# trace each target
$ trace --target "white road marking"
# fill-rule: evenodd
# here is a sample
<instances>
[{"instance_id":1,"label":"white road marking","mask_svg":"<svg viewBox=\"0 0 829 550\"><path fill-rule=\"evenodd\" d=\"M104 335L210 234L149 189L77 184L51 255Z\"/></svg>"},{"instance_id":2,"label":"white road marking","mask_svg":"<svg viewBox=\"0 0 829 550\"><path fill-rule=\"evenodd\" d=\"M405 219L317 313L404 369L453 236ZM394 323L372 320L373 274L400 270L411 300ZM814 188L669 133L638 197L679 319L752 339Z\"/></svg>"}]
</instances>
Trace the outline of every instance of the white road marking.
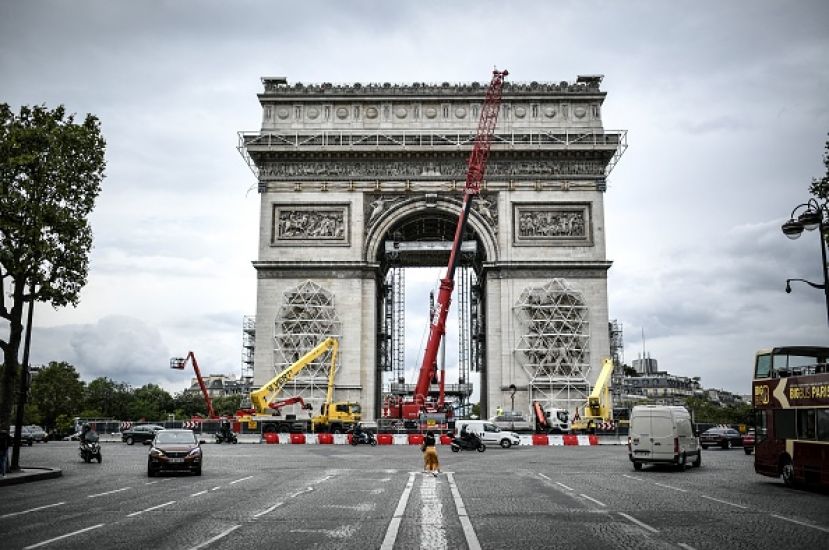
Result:
<instances>
[{"instance_id":1,"label":"white road marking","mask_svg":"<svg viewBox=\"0 0 829 550\"><path fill-rule=\"evenodd\" d=\"M573 491L574 489L559 482L554 482L558 485L569 491Z\"/></svg>"},{"instance_id":2,"label":"white road marking","mask_svg":"<svg viewBox=\"0 0 829 550\"><path fill-rule=\"evenodd\" d=\"M27 550L44 546L53 542L60 540L79 534L99 528L106 525L102 523L82 529L69 533L50 539L25 547L24 550Z\"/></svg>"},{"instance_id":3,"label":"white road marking","mask_svg":"<svg viewBox=\"0 0 829 550\"><path fill-rule=\"evenodd\" d=\"M678 546L684 549L685 550L695 550L695 548L685 543L678 543Z\"/></svg>"},{"instance_id":4,"label":"white road marking","mask_svg":"<svg viewBox=\"0 0 829 550\"><path fill-rule=\"evenodd\" d=\"M406 506L414 484L415 473L411 472L404 490L397 505L381 546L379 550L392 550L394 546L395 541Z\"/></svg>"},{"instance_id":5,"label":"white road marking","mask_svg":"<svg viewBox=\"0 0 829 550\"><path fill-rule=\"evenodd\" d=\"M542 473L538 473L538 475L544 479L548 480L549 481L553 481L549 477Z\"/></svg>"},{"instance_id":6,"label":"white road marking","mask_svg":"<svg viewBox=\"0 0 829 550\"><path fill-rule=\"evenodd\" d=\"M447 548L446 530L445 530L443 514L443 507L438 490L438 482L436 477L428 475L421 482L420 493L421 521L420 525L421 531L421 547L438 548Z\"/></svg>"},{"instance_id":7,"label":"white road marking","mask_svg":"<svg viewBox=\"0 0 829 550\"><path fill-rule=\"evenodd\" d=\"M606 507L607 505L589 496L584 494L580 494L580 496L593 502L601 506Z\"/></svg>"},{"instance_id":8,"label":"white road marking","mask_svg":"<svg viewBox=\"0 0 829 550\"><path fill-rule=\"evenodd\" d=\"M771 516L782 520L791 522L800 525L816 529L825 532L829 532L829 529L809 523L802 521L774 514L771 514Z\"/></svg>"},{"instance_id":9,"label":"white road marking","mask_svg":"<svg viewBox=\"0 0 829 550\"><path fill-rule=\"evenodd\" d=\"M334 529L291 529L290 533L306 533L323 534L330 538L344 539L353 537L357 530L356 526L352 525L344 525Z\"/></svg>"},{"instance_id":10,"label":"white road marking","mask_svg":"<svg viewBox=\"0 0 829 550\"><path fill-rule=\"evenodd\" d=\"M40 510L54 507L59 506L65 504L65 502L60 502L51 504L38 507L30 509L12 513L5 514L0 517L0 519L24 514Z\"/></svg>"},{"instance_id":11,"label":"white road marking","mask_svg":"<svg viewBox=\"0 0 829 550\"><path fill-rule=\"evenodd\" d=\"M255 519L261 516L269 513L284 504L284 502L277 502L277 503L270 507L252 516Z\"/></svg>"},{"instance_id":12,"label":"white road marking","mask_svg":"<svg viewBox=\"0 0 829 550\"><path fill-rule=\"evenodd\" d=\"M641 478L624 474L623 473L623 477L639 481L643 481L644 482L645 480Z\"/></svg>"},{"instance_id":13,"label":"white road marking","mask_svg":"<svg viewBox=\"0 0 829 550\"><path fill-rule=\"evenodd\" d=\"M133 517L142 514L142 513L162 508L170 505L176 502L177 501L169 501L169 502L159 505L152 507L136 512L127 515L127 517Z\"/></svg>"},{"instance_id":14,"label":"white road marking","mask_svg":"<svg viewBox=\"0 0 829 550\"><path fill-rule=\"evenodd\" d=\"M189 495L192 497L201 496L199 495L205 494L209 491L206 490L205 490Z\"/></svg>"},{"instance_id":15,"label":"white road marking","mask_svg":"<svg viewBox=\"0 0 829 550\"><path fill-rule=\"evenodd\" d=\"M242 525L236 525L232 527L215 536L208 540L203 542L198 545L191 548L191 550L197 550L205 547L220 539L229 534L240 527Z\"/></svg>"},{"instance_id":16,"label":"white road marking","mask_svg":"<svg viewBox=\"0 0 829 550\"><path fill-rule=\"evenodd\" d=\"M212 488L209 490L214 491L218 490L222 487L219 486L217 486Z\"/></svg>"},{"instance_id":17,"label":"white road marking","mask_svg":"<svg viewBox=\"0 0 829 550\"><path fill-rule=\"evenodd\" d=\"M247 480L252 478L253 476L252 475L239 479L235 480L229 483L230 485L243 481Z\"/></svg>"},{"instance_id":18,"label":"white road marking","mask_svg":"<svg viewBox=\"0 0 829 550\"><path fill-rule=\"evenodd\" d=\"M681 492L687 492L687 490L672 486L665 484L654 482L655 485L667 488Z\"/></svg>"},{"instance_id":19,"label":"white road marking","mask_svg":"<svg viewBox=\"0 0 829 550\"><path fill-rule=\"evenodd\" d=\"M699 495L703 498L724 504L744 509L747 509L747 506L737 504L723 500L712 497L705 495Z\"/></svg>"},{"instance_id":20,"label":"white road marking","mask_svg":"<svg viewBox=\"0 0 829 550\"><path fill-rule=\"evenodd\" d=\"M131 487L126 487L118 489L109 491L97 494L89 495L88 494L87 498L96 498L102 496L120 492L125 491L131 489Z\"/></svg>"},{"instance_id":21,"label":"white road marking","mask_svg":"<svg viewBox=\"0 0 829 550\"><path fill-rule=\"evenodd\" d=\"M655 528L627 514L620 512L616 512L620 515L624 517L630 521L640 526L645 529L654 533L660 532Z\"/></svg>"},{"instance_id":22,"label":"white road marking","mask_svg":"<svg viewBox=\"0 0 829 550\"><path fill-rule=\"evenodd\" d=\"M156 481L146 482L145 485L149 485L154 484L159 482L159 480L154 480Z\"/></svg>"},{"instance_id":23,"label":"white road marking","mask_svg":"<svg viewBox=\"0 0 829 550\"><path fill-rule=\"evenodd\" d=\"M294 498L302 494L313 491L314 490L311 486L306 488L290 494L287 496L290 498Z\"/></svg>"},{"instance_id":24,"label":"white road marking","mask_svg":"<svg viewBox=\"0 0 829 550\"><path fill-rule=\"evenodd\" d=\"M454 481L453 473L448 472L447 476L454 499L458 514L466 539L469 550L482 550L464 505L457 487Z\"/></svg>"}]
</instances>

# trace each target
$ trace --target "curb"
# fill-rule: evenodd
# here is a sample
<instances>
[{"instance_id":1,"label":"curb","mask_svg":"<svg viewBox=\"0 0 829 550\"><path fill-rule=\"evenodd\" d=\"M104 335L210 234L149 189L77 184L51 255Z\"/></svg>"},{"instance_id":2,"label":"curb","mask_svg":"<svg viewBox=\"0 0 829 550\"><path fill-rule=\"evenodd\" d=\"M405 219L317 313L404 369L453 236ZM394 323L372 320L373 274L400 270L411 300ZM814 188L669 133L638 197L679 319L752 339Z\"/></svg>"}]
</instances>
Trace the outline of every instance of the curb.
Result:
<instances>
[{"instance_id":1,"label":"curb","mask_svg":"<svg viewBox=\"0 0 829 550\"><path fill-rule=\"evenodd\" d=\"M22 468L20 472L9 473L4 477L0 477L0 486L14 485L48 479L57 478L62 476L62 470L58 468Z\"/></svg>"}]
</instances>

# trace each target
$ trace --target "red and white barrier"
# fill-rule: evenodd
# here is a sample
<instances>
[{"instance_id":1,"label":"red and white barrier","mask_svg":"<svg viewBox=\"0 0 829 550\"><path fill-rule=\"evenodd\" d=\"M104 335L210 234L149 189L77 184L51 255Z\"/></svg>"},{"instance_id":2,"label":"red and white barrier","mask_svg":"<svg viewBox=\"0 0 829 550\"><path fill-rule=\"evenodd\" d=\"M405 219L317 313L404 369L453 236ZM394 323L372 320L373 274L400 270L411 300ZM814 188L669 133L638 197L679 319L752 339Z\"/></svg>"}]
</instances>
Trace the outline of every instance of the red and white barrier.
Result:
<instances>
[{"instance_id":1,"label":"red and white barrier","mask_svg":"<svg viewBox=\"0 0 829 550\"><path fill-rule=\"evenodd\" d=\"M262 436L261 442L273 444L292 445L345 445L350 444L351 434L308 433L304 434L287 434L267 433ZM599 436L570 434L558 435L534 434L519 435L520 446L595 446L601 444ZM419 446L423 444L424 434L384 434L376 434L378 445L404 445ZM452 437L444 434L435 440L438 445L450 445ZM619 444L620 439L613 436L612 441L604 443Z\"/></svg>"}]
</instances>

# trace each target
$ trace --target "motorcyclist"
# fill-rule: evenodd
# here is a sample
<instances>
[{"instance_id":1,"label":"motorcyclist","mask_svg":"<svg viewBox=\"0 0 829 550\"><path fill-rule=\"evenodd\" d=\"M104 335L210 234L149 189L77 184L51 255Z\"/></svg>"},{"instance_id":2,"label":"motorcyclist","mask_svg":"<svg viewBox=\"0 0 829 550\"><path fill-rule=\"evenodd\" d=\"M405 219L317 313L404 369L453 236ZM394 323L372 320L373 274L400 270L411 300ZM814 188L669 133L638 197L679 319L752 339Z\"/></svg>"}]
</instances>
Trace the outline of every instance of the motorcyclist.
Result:
<instances>
[{"instance_id":1,"label":"motorcyclist","mask_svg":"<svg viewBox=\"0 0 829 550\"><path fill-rule=\"evenodd\" d=\"M81 444L83 444L87 442L87 437L88 435L92 430L91 426L87 423L85 423L82 427L81 432L79 436L79 440Z\"/></svg>"},{"instance_id":2,"label":"motorcyclist","mask_svg":"<svg viewBox=\"0 0 829 550\"><path fill-rule=\"evenodd\" d=\"M365 433L360 423L359 422L355 424L353 432L353 437L357 439L359 441L363 439Z\"/></svg>"}]
</instances>

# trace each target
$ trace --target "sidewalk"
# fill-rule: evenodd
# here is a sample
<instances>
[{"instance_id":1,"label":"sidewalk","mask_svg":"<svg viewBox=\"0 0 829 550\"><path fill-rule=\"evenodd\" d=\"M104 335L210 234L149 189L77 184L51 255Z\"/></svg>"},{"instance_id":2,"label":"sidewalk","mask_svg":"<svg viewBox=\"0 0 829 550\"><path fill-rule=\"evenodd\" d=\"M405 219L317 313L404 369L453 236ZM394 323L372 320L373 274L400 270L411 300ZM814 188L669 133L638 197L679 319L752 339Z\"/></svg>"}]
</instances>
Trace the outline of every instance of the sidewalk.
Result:
<instances>
[{"instance_id":1,"label":"sidewalk","mask_svg":"<svg viewBox=\"0 0 829 550\"><path fill-rule=\"evenodd\" d=\"M14 472L7 473L5 477L0 477L0 486L12 485L48 479L56 478L62 476L62 470L57 468L24 468Z\"/></svg>"}]
</instances>

